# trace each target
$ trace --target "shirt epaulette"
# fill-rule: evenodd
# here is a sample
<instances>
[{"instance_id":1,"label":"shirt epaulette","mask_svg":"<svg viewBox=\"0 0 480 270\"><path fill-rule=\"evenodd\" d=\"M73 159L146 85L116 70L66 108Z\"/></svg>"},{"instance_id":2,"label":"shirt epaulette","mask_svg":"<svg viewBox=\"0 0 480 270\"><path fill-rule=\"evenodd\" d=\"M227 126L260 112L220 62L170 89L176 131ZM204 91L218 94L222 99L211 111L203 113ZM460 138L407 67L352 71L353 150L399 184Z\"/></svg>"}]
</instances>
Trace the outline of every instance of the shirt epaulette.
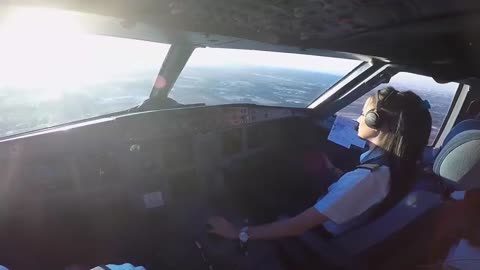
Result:
<instances>
[{"instance_id":1,"label":"shirt epaulette","mask_svg":"<svg viewBox=\"0 0 480 270\"><path fill-rule=\"evenodd\" d=\"M378 168L382 166L381 164L377 164L371 163L373 164L361 164L356 167L358 169L366 169L372 171L374 171L378 169Z\"/></svg>"}]
</instances>

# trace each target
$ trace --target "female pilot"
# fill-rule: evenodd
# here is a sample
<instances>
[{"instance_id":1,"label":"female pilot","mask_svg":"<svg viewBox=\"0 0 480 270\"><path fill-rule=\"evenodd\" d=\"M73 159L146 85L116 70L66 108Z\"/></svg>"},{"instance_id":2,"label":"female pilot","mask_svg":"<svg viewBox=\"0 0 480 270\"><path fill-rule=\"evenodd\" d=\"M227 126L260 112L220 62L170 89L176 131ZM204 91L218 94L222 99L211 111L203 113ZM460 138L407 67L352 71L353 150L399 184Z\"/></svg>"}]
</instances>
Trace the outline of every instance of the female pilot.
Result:
<instances>
[{"instance_id":1,"label":"female pilot","mask_svg":"<svg viewBox=\"0 0 480 270\"><path fill-rule=\"evenodd\" d=\"M387 209L404 197L411 189L414 178L416 163L428 142L432 122L431 116L425 103L421 98L411 91L400 92L388 86L369 98L364 105L362 114L358 119L358 136L368 142L369 150L360 156L360 166L342 176L328 188L328 192L318 200L316 204L294 217L262 225L238 228L222 217L212 217L208 220L212 230L208 232L230 239L239 239L243 241L261 239L272 239L291 236L297 236L314 227L321 225L326 232L332 235L337 235L377 213L379 209ZM362 164L375 165L368 168L362 168Z\"/></svg>"}]
</instances>

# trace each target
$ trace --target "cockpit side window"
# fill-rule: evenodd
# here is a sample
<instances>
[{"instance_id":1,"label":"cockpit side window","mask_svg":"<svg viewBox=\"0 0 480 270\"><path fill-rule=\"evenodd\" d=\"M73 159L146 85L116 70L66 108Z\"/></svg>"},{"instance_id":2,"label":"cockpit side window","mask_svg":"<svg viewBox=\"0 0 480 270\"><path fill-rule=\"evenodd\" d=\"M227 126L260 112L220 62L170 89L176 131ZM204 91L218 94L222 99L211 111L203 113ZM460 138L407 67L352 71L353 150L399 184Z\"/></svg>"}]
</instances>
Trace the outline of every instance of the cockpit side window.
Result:
<instances>
[{"instance_id":1,"label":"cockpit side window","mask_svg":"<svg viewBox=\"0 0 480 270\"><path fill-rule=\"evenodd\" d=\"M430 111L432 118L432 130L430 135L429 144L433 143L447 115L448 109L451 105L459 85L458 83L453 82L442 84L435 82L431 77L405 72L399 72L391 78L390 82L385 84L381 84L349 105L337 112L338 115L353 119L357 119L362 110L362 107L367 98L377 91L387 86L391 86L400 91L405 91L409 90L414 92L424 99L427 100L430 105Z\"/></svg>"}]
</instances>

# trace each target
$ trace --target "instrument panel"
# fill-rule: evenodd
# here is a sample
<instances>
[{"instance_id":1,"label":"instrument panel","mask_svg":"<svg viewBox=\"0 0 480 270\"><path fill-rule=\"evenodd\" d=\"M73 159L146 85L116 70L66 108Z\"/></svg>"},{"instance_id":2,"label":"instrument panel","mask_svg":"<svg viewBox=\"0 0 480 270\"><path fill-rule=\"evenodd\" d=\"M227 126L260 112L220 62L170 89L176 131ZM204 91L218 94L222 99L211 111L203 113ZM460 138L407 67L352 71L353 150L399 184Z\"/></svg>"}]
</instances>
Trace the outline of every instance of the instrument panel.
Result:
<instances>
[{"instance_id":1,"label":"instrument panel","mask_svg":"<svg viewBox=\"0 0 480 270\"><path fill-rule=\"evenodd\" d=\"M249 106L215 106L136 113L78 125L62 127L0 141L0 201L2 217L1 228L16 228L15 232L4 236L2 242L9 247L31 246L32 240L43 247L41 255L35 248L29 251L19 250L24 258L51 258L56 261L61 258L75 262L80 256L89 254L74 247L103 247L96 250L95 256L103 257L110 254L96 254L104 250L110 251L119 249L126 254L148 254L155 260L172 261L171 256L161 257L156 252L170 248L173 253L184 254L185 247L201 237L206 237L204 224L208 216L217 213L218 209L235 208L238 198L228 192L232 187L228 173L224 169L260 153L283 139L292 143L292 138L283 128L290 125L290 130L298 131L298 117L307 116L302 110ZM43 248L49 245L53 247L70 247L59 249ZM151 239L163 239L156 242Z\"/></svg>"},{"instance_id":2,"label":"instrument panel","mask_svg":"<svg viewBox=\"0 0 480 270\"><path fill-rule=\"evenodd\" d=\"M0 174L0 178L9 195L2 199L12 198L16 201L24 200L18 198L31 198L32 204L36 200L42 200L47 196L60 204L71 194L86 200L93 196L107 197L114 192L128 193L132 190L138 190L135 196L140 197L151 192L162 192L163 199L183 196L189 187L200 192L205 192L203 182L209 177L216 177L215 172L231 159L238 158L266 145L271 141L267 137L278 137L275 121L307 115L302 110L253 106L213 106L137 113L113 118L107 121L95 121L72 127L64 127L35 133L17 138L0 141L0 161L4 168ZM146 188L138 189L141 184Z\"/></svg>"}]
</instances>

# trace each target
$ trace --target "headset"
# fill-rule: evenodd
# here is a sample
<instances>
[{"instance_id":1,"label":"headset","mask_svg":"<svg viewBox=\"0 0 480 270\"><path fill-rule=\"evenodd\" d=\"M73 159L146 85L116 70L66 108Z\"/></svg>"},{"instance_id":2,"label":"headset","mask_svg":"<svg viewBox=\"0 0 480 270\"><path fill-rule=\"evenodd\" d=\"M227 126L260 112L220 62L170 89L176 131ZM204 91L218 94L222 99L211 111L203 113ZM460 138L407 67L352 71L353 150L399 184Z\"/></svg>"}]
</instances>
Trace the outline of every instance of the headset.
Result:
<instances>
[{"instance_id":1,"label":"headset","mask_svg":"<svg viewBox=\"0 0 480 270\"><path fill-rule=\"evenodd\" d=\"M365 124L369 127L373 129L378 129L383 126L386 120L387 116L384 114L388 113L382 106L390 99L398 94L398 91L392 88L385 88L387 89L377 91L376 98L377 102L375 108L370 110L365 114L364 118Z\"/></svg>"}]
</instances>

